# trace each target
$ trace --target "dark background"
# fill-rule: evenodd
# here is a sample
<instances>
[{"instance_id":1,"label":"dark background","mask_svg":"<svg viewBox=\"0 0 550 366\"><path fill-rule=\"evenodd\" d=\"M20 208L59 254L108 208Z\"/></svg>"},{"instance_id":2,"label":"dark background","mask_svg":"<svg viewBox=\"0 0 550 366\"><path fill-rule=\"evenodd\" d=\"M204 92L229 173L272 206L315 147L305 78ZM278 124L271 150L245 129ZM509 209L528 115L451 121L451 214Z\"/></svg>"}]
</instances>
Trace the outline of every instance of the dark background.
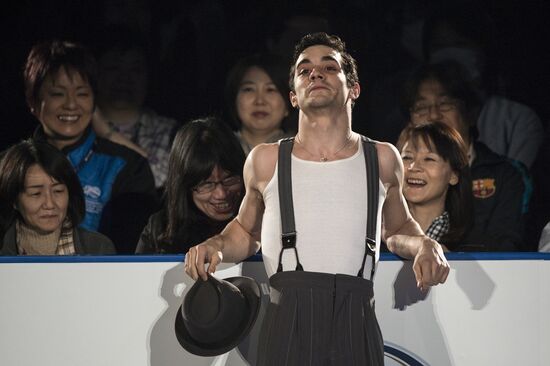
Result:
<instances>
[{"instance_id":1,"label":"dark background","mask_svg":"<svg viewBox=\"0 0 550 366\"><path fill-rule=\"evenodd\" d=\"M183 123L191 118L223 111L223 87L227 71L239 57L253 52L271 50L292 42L292 37L300 27L300 23L327 26L330 32L341 36L359 62L362 94L355 110L354 122L360 131L377 138L384 138L383 127L374 125L375 121L365 121L368 111L368 100L385 79L414 64L415 60L403 50L401 39L403 27L417 19L422 19L438 1L407 0L369 1L351 0L331 1L282 1L264 2L249 0L204 0L200 1L144 0L78 1L62 0L34 1L22 0L4 6L1 18L1 57L0 144L2 149L30 134L36 124L24 102L21 73L25 58L32 45L40 40L54 37L93 44L98 33L108 23L126 23L142 30L150 47L150 84L147 104L161 114L176 118ZM496 28L495 47L498 64L494 66L502 81L501 93L534 108L546 126L550 116L548 45L549 41L547 26L550 16L548 1L493 0L475 2L481 11L485 11L493 18Z\"/></svg>"}]
</instances>

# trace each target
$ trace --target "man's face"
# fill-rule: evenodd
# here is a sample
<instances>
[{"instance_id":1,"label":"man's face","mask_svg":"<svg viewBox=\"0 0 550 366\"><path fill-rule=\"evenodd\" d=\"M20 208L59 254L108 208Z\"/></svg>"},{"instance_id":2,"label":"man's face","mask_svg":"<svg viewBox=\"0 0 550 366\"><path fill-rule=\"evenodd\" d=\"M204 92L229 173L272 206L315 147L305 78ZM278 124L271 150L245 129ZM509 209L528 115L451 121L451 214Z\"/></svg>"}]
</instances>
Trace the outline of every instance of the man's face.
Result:
<instances>
[{"instance_id":1,"label":"man's face","mask_svg":"<svg viewBox=\"0 0 550 366\"><path fill-rule=\"evenodd\" d=\"M308 108L326 108L332 106L341 108L357 98L359 94L359 83L348 88L346 77L342 68L342 55L330 47L322 45L317 45L306 48L300 55L295 63L294 82L295 90L290 93L291 102L293 106L301 109Z\"/></svg>"},{"instance_id":2,"label":"man's face","mask_svg":"<svg viewBox=\"0 0 550 366\"><path fill-rule=\"evenodd\" d=\"M34 106L33 113L42 125L49 142L58 148L62 148L75 142L83 135L85 130L91 121L94 107L94 95L89 83L77 72L73 70L67 70L63 67L56 73L48 76L44 81L39 91L38 105Z\"/></svg>"},{"instance_id":3,"label":"man's face","mask_svg":"<svg viewBox=\"0 0 550 366\"><path fill-rule=\"evenodd\" d=\"M469 132L468 124L464 119L460 111L459 102L448 95L439 81L431 79L427 79L421 83L418 90L418 96L410 114L411 122L415 125L427 122L441 122L454 129L459 132L462 138L468 142Z\"/></svg>"},{"instance_id":4,"label":"man's face","mask_svg":"<svg viewBox=\"0 0 550 366\"><path fill-rule=\"evenodd\" d=\"M99 60L100 70L98 84L98 102L101 107L107 106L116 109L141 108L145 98L147 83L147 74L146 61L143 53L136 49L129 50L116 50L110 51L103 55Z\"/></svg>"}]
</instances>

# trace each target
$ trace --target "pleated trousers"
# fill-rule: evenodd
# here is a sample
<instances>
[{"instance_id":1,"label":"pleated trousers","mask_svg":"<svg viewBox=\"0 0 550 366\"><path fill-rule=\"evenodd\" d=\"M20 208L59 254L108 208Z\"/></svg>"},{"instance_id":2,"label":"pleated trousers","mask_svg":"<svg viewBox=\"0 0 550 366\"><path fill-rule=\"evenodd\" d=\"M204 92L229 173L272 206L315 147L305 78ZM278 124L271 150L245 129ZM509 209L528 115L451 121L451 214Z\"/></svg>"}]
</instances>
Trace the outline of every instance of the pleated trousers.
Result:
<instances>
[{"instance_id":1,"label":"pleated trousers","mask_svg":"<svg viewBox=\"0 0 550 366\"><path fill-rule=\"evenodd\" d=\"M260 334L258 354L258 365L262 366L301 365L330 366L337 365L383 366L383 341L381 332L375 315L373 289L372 281L354 276L301 271L278 272L270 278L271 293L270 300Z\"/></svg>"}]
</instances>

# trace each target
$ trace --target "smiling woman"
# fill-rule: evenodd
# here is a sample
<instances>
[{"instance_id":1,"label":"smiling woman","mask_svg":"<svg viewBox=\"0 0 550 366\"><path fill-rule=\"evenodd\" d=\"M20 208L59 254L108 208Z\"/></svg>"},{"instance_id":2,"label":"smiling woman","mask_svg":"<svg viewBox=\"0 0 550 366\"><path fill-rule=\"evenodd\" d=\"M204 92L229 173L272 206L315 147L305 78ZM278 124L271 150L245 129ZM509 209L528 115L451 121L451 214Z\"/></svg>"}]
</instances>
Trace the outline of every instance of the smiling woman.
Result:
<instances>
[{"instance_id":1,"label":"smiling woman","mask_svg":"<svg viewBox=\"0 0 550 366\"><path fill-rule=\"evenodd\" d=\"M32 114L41 122L49 143L60 149L76 142L84 133L91 121L94 108L94 93L97 68L94 58L88 50L84 47L66 42L53 41L39 44L34 46L28 56L24 71L25 90L27 103Z\"/></svg>"},{"instance_id":2,"label":"smiling woman","mask_svg":"<svg viewBox=\"0 0 550 366\"><path fill-rule=\"evenodd\" d=\"M89 82L81 76L81 74L73 70L62 67L54 73L47 76L39 91L39 105L32 109L33 114L41 121L45 132L50 142L59 149L74 143L83 135L86 128L90 123L94 107L94 100L92 91Z\"/></svg>"},{"instance_id":3,"label":"smiling woman","mask_svg":"<svg viewBox=\"0 0 550 366\"><path fill-rule=\"evenodd\" d=\"M0 255L26 255L114 254L115 250L111 241L105 236L82 229L77 227L84 217L84 196L77 176L69 162L63 154L48 144L34 142L29 140L21 142L6 151L0 162L0 232L2 240L0 244Z\"/></svg>"},{"instance_id":4,"label":"smiling woman","mask_svg":"<svg viewBox=\"0 0 550 366\"><path fill-rule=\"evenodd\" d=\"M163 209L151 216L147 225L141 234L136 253L185 253L191 247L220 232L225 225L237 214L244 191L242 176L245 157L237 139L229 128L222 122L212 117L189 122L177 131L170 155Z\"/></svg>"},{"instance_id":5,"label":"smiling woman","mask_svg":"<svg viewBox=\"0 0 550 366\"><path fill-rule=\"evenodd\" d=\"M397 144L404 164L404 181L402 190L412 215L427 235L438 241L448 249L453 250L468 230L471 224L472 212L472 204L471 181L465 144L457 131L439 122L408 126L403 130Z\"/></svg>"}]
</instances>

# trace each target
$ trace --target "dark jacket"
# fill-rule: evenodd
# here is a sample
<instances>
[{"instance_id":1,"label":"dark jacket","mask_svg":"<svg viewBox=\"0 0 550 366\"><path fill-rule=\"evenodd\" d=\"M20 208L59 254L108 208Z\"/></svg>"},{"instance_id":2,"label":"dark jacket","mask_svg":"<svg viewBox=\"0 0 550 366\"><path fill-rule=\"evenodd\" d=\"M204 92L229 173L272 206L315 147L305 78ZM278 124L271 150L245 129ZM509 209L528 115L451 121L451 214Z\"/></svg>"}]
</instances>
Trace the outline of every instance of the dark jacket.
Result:
<instances>
[{"instance_id":1,"label":"dark jacket","mask_svg":"<svg viewBox=\"0 0 550 366\"><path fill-rule=\"evenodd\" d=\"M81 228L73 229L73 241L76 254L81 255L105 255L116 254L115 248L111 240L104 235ZM16 233L15 224L12 224L4 234L0 251L0 255L4 255L13 256L18 255L16 240Z\"/></svg>"},{"instance_id":2,"label":"dark jacket","mask_svg":"<svg viewBox=\"0 0 550 366\"><path fill-rule=\"evenodd\" d=\"M68 158L75 169L83 188L86 204L86 215L80 226L91 231L97 231L109 237L114 243L119 254L128 254L133 253L141 231L145 225L149 216L156 211L158 205L153 176L147 160L133 150L99 137L89 127L79 141L72 145L65 147L62 151ZM33 138L37 140L46 141L46 137L40 125L35 132Z\"/></svg>"},{"instance_id":3,"label":"dark jacket","mask_svg":"<svg viewBox=\"0 0 550 366\"><path fill-rule=\"evenodd\" d=\"M190 225L190 229L183 229L175 235L175 238L168 243L159 240L160 236L165 229L166 225L166 219L163 211L160 211L151 216L146 226L141 234L136 250L136 254L183 254L187 252L189 248L202 242L210 237L219 233L226 225L230 220L219 222L214 222L204 217L200 219L194 224Z\"/></svg>"},{"instance_id":4,"label":"dark jacket","mask_svg":"<svg viewBox=\"0 0 550 366\"><path fill-rule=\"evenodd\" d=\"M516 251L522 246L524 225L522 212L525 186L520 172L508 159L493 152L484 144L477 142L473 146L476 155L471 167L471 172L473 184L474 204L474 223L472 228L461 245L453 249L457 251Z\"/></svg>"}]
</instances>

